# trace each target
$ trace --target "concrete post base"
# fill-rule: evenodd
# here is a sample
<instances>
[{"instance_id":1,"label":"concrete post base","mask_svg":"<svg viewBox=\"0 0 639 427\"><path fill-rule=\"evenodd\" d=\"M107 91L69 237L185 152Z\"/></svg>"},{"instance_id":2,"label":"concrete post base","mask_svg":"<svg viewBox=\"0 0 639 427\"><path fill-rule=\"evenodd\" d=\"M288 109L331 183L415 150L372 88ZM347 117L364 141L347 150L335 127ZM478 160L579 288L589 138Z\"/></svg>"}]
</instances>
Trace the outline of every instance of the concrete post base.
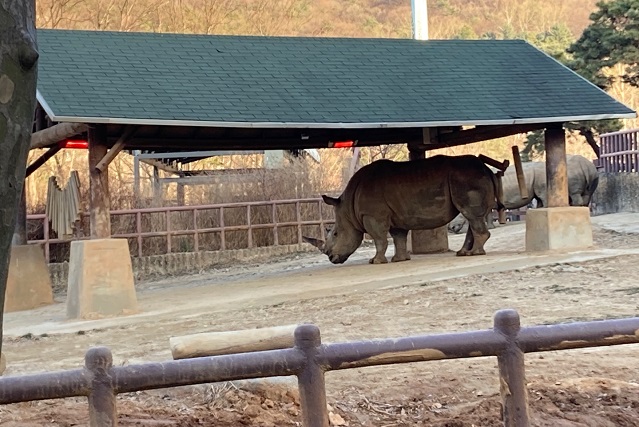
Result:
<instances>
[{"instance_id":1,"label":"concrete post base","mask_svg":"<svg viewBox=\"0 0 639 427\"><path fill-rule=\"evenodd\" d=\"M83 241L75 241L71 243L67 300L67 318L93 318L103 316L129 314L135 313L138 309L130 254L127 239L98 239Z\"/></svg>"},{"instance_id":2,"label":"concrete post base","mask_svg":"<svg viewBox=\"0 0 639 427\"><path fill-rule=\"evenodd\" d=\"M409 236L408 248L411 253L416 254L427 254L449 252L448 235L447 225L431 230L414 230L410 231Z\"/></svg>"},{"instance_id":3,"label":"concrete post base","mask_svg":"<svg viewBox=\"0 0 639 427\"><path fill-rule=\"evenodd\" d=\"M9 312L27 310L53 303L52 286L48 268L41 245L20 245L11 247L11 254L5 298L4 311Z\"/></svg>"},{"instance_id":4,"label":"concrete post base","mask_svg":"<svg viewBox=\"0 0 639 427\"><path fill-rule=\"evenodd\" d=\"M593 246L593 239L589 207L561 207L559 208L547 208L531 209L526 212L526 251L541 251L554 250L585 249Z\"/></svg>"}]
</instances>

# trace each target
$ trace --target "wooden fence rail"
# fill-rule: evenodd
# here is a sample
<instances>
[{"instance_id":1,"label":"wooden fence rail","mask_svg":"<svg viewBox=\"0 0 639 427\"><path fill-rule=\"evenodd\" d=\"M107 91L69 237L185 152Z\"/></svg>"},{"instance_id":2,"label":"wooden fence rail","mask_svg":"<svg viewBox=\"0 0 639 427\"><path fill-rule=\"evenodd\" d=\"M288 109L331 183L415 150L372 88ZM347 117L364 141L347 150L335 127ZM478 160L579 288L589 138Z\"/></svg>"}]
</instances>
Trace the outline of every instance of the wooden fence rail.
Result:
<instances>
[{"instance_id":1,"label":"wooden fence rail","mask_svg":"<svg viewBox=\"0 0 639 427\"><path fill-rule=\"evenodd\" d=\"M600 158L595 162L598 168L602 169L606 173L618 173L639 172L639 149L638 145L639 137L639 129L631 129L603 134L600 137Z\"/></svg>"},{"instance_id":2,"label":"wooden fence rail","mask_svg":"<svg viewBox=\"0 0 639 427\"><path fill-rule=\"evenodd\" d=\"M322 237L325 238L325 226L333 223L333 219L322 215L324 201L320 198L308 198L257 202L247 202L205 205L181 206L116 210L111 211L112 223L116 223L118 217L135 217L134 225L135 231L131 232L113 232L112 237L117 238L126 238L135 242L136 249L133 254L142 257L145 239L161 237L165 239L166 254L174 251L173 238L181 236L193 236L193 253L201 250L201 239L203 235L214 233L219 236L219 250L227 250L228 233L237 231L246 232L247 238L246 248L255 248L254 232L258 230L271 230L273 245L280 244L280 231L287 226L296 228L296 243L302 244L303 226L317 226ZM43 222L43 239L28 240L28 244L44 244L45 259L50 263L51 257L51 246L55 244L69 243L70 241L90 239L87 237L74 237L69 239L51 238L50 233L49 218L44 214L28 215L27 220ZM143 231L143 215L159 214L164 216L163 220L164 230ZM243 209L246 220L244 225L225 225L225 212L232 209ZM186 228L172 228L171 213L182 213L191 219L193 225ZM211 227L200 226L201 213L206 211L216 211L217 226ZM285 221L278 218L278 208L289 205L295 207L294 220ZM256 211L263 206L269 209L269 222L257 222L252 219ZM303 206L317 206L311 210L318 213L310 219L303 220L302 211Z\"/></svg>"},{"instance_id":3,"label":"wooden fence rail","mask_svg":"<svg viewBox=\"0 0 639 427\"><path fill-rule=\"evenodd\" d=\"M111 351L103 347L92 348L86 353L84 369L0 378L0 404L88 395L90 427L112 427L117 425L116 395L120 393L215 382L281 376L297 376L304 427L329 427L324 374L328 371L391 364L474 357L497 357L503 404L502 421L506 427L529 427L529 412L525 377L524 354L528 353L569 349L639 343L639 317L598 321L536 326L521 328L518 312L511 310L500 310L495 315L493 328L487 330L328 344L322 344L319 328L309 324L298 326L295 331L295 348L252 352L125 366L113 366Z\"/></svg>"}]
</instances>

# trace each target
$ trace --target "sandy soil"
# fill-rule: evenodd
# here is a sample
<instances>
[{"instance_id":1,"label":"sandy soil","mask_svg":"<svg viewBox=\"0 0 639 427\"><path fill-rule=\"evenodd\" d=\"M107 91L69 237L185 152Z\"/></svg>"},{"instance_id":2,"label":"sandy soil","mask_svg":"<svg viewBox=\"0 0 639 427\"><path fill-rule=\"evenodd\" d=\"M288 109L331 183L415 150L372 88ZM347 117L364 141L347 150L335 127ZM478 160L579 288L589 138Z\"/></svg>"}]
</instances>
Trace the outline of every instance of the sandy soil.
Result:
<instances>
[{"instance_id":1,"label":"sandy soil","mask_svg":"<svg viewBox=\"0 0 639 427\"><path fill-rule=\"evenodd\" d=\"M308 254L258 266L244 265L191 276L139 284L139 300L143 312L133 316L87 321L64 321L64 303L7 316L5 347L9 375L80 367L86 349L97 344L111 347L116 365L171 359L168 337L207 331L219 331L307 322L317 323L328 342L491 328L494 311L504 308L518 309L524 325L635 316L639 311L636 266L639 262L639 234L627 233L628 216L594 218L597 250L571 254L531 255L523 253L523 225L513 225L495 229L487 247L489 256L460 259L451 254L415 257L411 262L379 266L365 264L372 250L364 247L343 266L331 266L323 255ZM477 358L358 369L327 373L327 390L335 425L366 426L501 426L497 367L495 358ZM530 354L526 359L531 415L534 426L639 426L639 362L637 345ZM272 426L300 425L299 402L294 381L283 379L276 382L245 382L204 385L122 395L118 399L121 426ZM64 426L87 425L87 408L85 399L71 399L0 406L0 426ZM450 236L452 250L461 245L461 236Z\"/></svg>"}]
</instances>

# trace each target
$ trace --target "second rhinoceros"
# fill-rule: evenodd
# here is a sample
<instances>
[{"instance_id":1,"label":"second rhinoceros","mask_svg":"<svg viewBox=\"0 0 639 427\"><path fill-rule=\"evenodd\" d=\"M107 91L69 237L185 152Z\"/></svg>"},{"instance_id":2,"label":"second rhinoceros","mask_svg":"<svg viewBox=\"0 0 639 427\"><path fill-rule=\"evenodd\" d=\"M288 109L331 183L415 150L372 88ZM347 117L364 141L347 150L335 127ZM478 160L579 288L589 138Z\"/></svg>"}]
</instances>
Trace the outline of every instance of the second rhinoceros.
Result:
<instances>
[{"instance_id":1,"label":"second rhinoceros","mask_svg":"<svg viewBox=\"0 0 639 427\"><path fill-rule=\"evenodd\" d=\"M365 232L375 241L376 253L369 263L386 263L387 237L390 231L396 250L391 262L410 260L410 256L407 250L407 234L409 230L432 229L445 226L460 212L470 223L464 244L456 255L485 255L484 245L490 236L484 219L497 202L501 207L501 201L496 199L496 177L482 161L472 155L456 156L439 155L430 158L401 162L379 160L363 167L355 173L340 196L336 198L322 195L324 202L335 207L335 224L328 232L326 242L314 238L304 237L304 241L315 245L335 264L344 263L361 244Z\"/></svg>"},{"instance_id":2,"label":"second rhinoceros","mask_svg":"<svg viewBox=\"0 0 639 427\"><path fill-rule=\"evenodd\" d=\"M534 199L537 203L537 207L547 207L546 178L546 162L526 162L522 164L528 196L527 198L522 198L519 190L517 178L514 166L507 168L502 178L503 196L503 204L506 209L517 209L530 204ZM598 186L599 179L597 170L593 163L581 155L566 155L569 201L570 206L589 206L593 194ZM458 234L466 224L466 219L459 215L449 223L448 229ZM486 217L489 228L492 228L492 213Z\"/></svg>"}]
</instances>

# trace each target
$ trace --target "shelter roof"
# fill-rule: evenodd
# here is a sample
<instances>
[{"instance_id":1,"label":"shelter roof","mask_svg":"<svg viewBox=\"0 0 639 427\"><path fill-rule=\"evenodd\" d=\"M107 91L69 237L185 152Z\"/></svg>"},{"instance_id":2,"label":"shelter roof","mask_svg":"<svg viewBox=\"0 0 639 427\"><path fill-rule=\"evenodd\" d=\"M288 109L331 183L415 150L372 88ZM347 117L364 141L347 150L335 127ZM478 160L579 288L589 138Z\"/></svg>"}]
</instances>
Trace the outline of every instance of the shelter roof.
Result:
<instances>
[{"instance_id":1,"label":"shelter roof","mask_svg":"<svg viewBox=\"0 0 639 427\"><path fill-rule=\"evenodd\" d=\"M403 128L474 125L504 125L636 117L635 112L561 64L526 42L518 40L437 40L226 36L39 29L38 36L39 54L38 100L53 121L160 126L235 128L318 128L328 129Z\"/></svg>"}]
</instances>

